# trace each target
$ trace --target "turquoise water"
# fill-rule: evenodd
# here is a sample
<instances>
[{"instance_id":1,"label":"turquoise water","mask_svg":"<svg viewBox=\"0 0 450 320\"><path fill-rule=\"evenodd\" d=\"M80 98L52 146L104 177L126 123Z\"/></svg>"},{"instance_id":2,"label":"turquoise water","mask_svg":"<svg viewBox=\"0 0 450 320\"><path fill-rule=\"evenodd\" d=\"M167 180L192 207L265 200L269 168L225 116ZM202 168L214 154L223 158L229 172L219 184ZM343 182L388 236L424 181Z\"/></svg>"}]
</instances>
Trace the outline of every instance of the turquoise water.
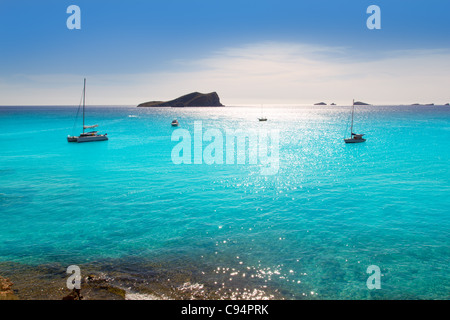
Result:
<instances>
[{"instance_id":1,"label":"turquoise water","mask_svg":"<svg viewBox=\"0 0 450 320\"><path fill-rule=\"evenodd\" d=\"M133 261L160 261L204 275L203 284L238 285L250 277L260 285L274 288L290 299L448 299L450 295L449 265L450 149L450 108L446 106L367 106L357 108L354 131L366 133L367 143L347 145L342 140L349 124L350 107L337 106L265 107L263 113L270 121L258 122L260 107L187 108L90 107L87 114L88 124L100 123L100 130L108 133L110 141L79 144L66 142L66 135L79 132L80 120L73 131L77 107L0 107L0 260L35 265L48 263L81 264L109 259L125 261L134 272L140 266ZM241 129L279 130L279 171L273 175L261 175L260 164L174 164L170 155L177 142L170 141L174 129L169 124L176 117L183 128L193 133L194 121L201 121L204 129ZM381 268L381 290L368 290L366 268L375 264Z\"/></svg>"}]
</instances>

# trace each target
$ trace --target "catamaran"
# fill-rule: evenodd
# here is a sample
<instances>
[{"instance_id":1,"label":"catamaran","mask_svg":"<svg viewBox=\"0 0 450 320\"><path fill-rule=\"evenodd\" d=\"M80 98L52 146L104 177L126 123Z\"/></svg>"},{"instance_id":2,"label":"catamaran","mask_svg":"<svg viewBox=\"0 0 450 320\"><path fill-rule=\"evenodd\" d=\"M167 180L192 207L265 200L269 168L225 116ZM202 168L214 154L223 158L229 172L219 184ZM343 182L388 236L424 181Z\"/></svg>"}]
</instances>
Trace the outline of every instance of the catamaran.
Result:
<instances>
[{"instance_id":1,"label":"catamaran","mask_svg":"<svg viewBox=\"0 0 450 320\"><path fill-rule=\"evenodd\" d=\"M98 131L93 131L85 132L86 129L91 129L96 128L98 127L97 123L96 125L91 125L89 126L85 125L85 103L86 83L86 79L84 79L83 96L83 132L78 136L70 136L70 134L67 138L68 142L79 142L77 143L86 142L101 141L108 140L107 134L98 134Z\"/></svg>"},{"instance_id":2,"label":"catamaran","mask_svg":"<svg viewBox=\"0 0 450 320\"><path fill-rule=\"evenodd\" d=\"M359 143L364 142L367 140L363 138L364 134L359 134L353 133L353 124L355 105L354 101L353 99L352 111L351 130L350 129L351 134L350 138L344 138L345 143Z\"/></svg>"}]
</instances>

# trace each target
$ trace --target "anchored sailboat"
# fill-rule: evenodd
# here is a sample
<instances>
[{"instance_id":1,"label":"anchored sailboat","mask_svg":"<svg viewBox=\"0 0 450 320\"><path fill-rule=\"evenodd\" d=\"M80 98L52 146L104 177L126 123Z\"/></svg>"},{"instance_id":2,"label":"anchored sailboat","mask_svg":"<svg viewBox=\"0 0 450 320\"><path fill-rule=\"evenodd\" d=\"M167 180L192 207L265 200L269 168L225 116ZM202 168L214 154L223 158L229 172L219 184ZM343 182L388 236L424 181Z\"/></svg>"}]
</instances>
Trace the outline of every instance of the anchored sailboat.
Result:
<instances>
[{"instance_id":1,"label":"anchored sailboat","mask_svg":"<svg viewBox=\"0 0 450 320\"><path fill-rule=\"evenodd\" d=\"M264 116L263 115L263 105L261 105L261 114L262 116L259 118L257 119L260 121L267 121L267 118Z\"/></svg>"},{"instance_id":2,"label":"anchored sailboat","mask_svg":"<svg viewBox=\"0 0 450 320\"><path fill-rule=\"evenodd\" d=\"M354 114L355 104L353 99L352 113L351 130L350 129L351 134L350 138L344 138L345 143L359 143L364 142L367 140L363 138L364 134L359 134L353 133L353 126Z\"/></svg>"},{"instance_id":3,"label":"anchored sailboat","mask_svg":"<svg viewBox=\"0 0 450 320\"><path fill-rule=\"evenodd\" d=\"M85 132L86 129L91 129L96 128L99 126L97 125L91 125L89 126L85 125L85 103L86 83L86 79L84 79L83 98L83 133L82 133L78 136L70 136L70 134L67 138L68 142L77 142L79 143L84 142L101 141L108 140L107 134L98 134L98 131L93 131Z\"/></svg>"}]
</instances>

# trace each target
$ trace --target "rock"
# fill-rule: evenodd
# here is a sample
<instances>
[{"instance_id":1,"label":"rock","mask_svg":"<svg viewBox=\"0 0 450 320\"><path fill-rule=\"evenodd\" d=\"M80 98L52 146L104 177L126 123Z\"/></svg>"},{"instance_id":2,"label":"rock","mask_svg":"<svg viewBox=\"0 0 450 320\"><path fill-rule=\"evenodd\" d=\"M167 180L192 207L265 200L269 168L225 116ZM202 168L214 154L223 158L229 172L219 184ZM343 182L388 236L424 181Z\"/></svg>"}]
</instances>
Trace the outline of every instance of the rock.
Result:
<instances>
[{"instance_id":1,"label":"rock","mask_svg":"<svg viewBox=\"0 0 450 320\"><path fill-rule=\"evenodd\" d=\"M10 279L4 278L0 276L0 300L16 300L17 298L14 294L14 292L12 288L13 284L14 283L9 280Z\"/></svg>"},{"instance_id":2,"label":"rock","mask_svg":"<svg viewBox=\"0 0 450 320\"><path fill-rule=\"evenodd\" d=\"M220 99L217 93L215 92L204 94L197 92L192 93L188 94L173 100L167 101L152 101L139 104L138 107L195 107L218 106L224 106L220 103Z\"/></svg>"},{"instance_id":3,"label":"rock","mask_svg":"<svg viewBox=\"0 0 450 320\"><path fill-rule=\"evenodd\" d=\"M62 298L62 300L81 300L84 298L81 295L81 290L79 289L73 289L71 293L68 295Z\"/></svg>"},{"instance_id":4,"label":"rock","mask_svg":"<svg viewBox=\"0 0 450 320\"><path fill-rule=\"evenodd\" d=\"M111 278L104 275L90 274L85 277L85 287L89 293L87 296L87 299L104 300L125 300L126 294L126 290L112 283L114 282Z\"/></svg>"},{"instance_id":5,"label":"rock","mask_svg":"<svg viewBox=\"0 0 450 320\"><path fill-rule=\"evenodd\" d=\"M316 103L313 105L327 105L327 104L323 102L318 102L320 103Z\"/></svg>"},{"instance_id":6,"label":"rock","mask_svg":"<svg viewBox=\"0 0 450 320\"><path fill-rule=\"evenodd\" d=\"M359 101L357 101L353 104L356 105L368 105L370 104Z\"/></svg>"},{"instance_id":7,"label":"rock","mask_svg":"<svg viewBox=\"0 0 450 320\"><path fill-rule=\"evenodd\" d=\"M332 105L333 105L333 106L337 104L333 103L329 104Z\"/></svg>"}]
</instances>

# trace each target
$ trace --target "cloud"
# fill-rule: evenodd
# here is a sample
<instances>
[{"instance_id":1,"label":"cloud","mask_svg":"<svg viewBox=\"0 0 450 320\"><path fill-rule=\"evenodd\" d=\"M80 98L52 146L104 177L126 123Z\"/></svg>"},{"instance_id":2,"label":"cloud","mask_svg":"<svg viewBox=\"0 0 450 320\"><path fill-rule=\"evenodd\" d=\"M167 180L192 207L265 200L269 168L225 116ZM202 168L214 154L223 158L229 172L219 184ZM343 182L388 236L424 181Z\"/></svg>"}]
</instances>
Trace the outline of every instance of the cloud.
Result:
<instances>
[{"instance_id":1,"label":"cloud","mask_svg":"<svg viewBox=\"0 0 450 320\"><path fill-rule=\"evenodd\" d=\"M379 58L364 58L364 52L353 53L351 49L342 47L330 47L291 43L265 42L236 47L230 47L215 51L206 57L193 60L173 60L173 67L165 72L148 72L137 74L96 74L88 75L89 92L88 99L91 104L133 105L144 101L170 99L192 91L210 92L218 91L223 103L230 105L249 104L295 104L314 103L320 101L348 104L353 98L375 104L427 102L442 103L450 101L447 93L450 82L448 78L450 67L450 52L446 50L385 51ZM77 104L83 75L18 75L13 79L0 79L1 104Z\"/></svg>"},{"instance_id":2,"label":"cloud","mask_svg":"<svg viewBox=\"0 0 450 320\"><path fill-rule=\"evenodd\" d=\"M163 79L171 79L174 88L185 88L186 92L203 88L207 91L219 90L226 103L234 104L245 103L312 103L325 100L329 102L350 103L351 99L366 100L375 104L426 102L448 102L447 88L449 84L448 75L450 68L450 52L446 50L417 50L384 52L378 59L365 59L362 51L356 55L348 48L325 47L300 44L267 42L247 45L242 47L226 48L214 53L210 57L193 61L180 62L194 71L187 72L175 72L172 76L166 75Z\"/></svg>"}]
</instances>

